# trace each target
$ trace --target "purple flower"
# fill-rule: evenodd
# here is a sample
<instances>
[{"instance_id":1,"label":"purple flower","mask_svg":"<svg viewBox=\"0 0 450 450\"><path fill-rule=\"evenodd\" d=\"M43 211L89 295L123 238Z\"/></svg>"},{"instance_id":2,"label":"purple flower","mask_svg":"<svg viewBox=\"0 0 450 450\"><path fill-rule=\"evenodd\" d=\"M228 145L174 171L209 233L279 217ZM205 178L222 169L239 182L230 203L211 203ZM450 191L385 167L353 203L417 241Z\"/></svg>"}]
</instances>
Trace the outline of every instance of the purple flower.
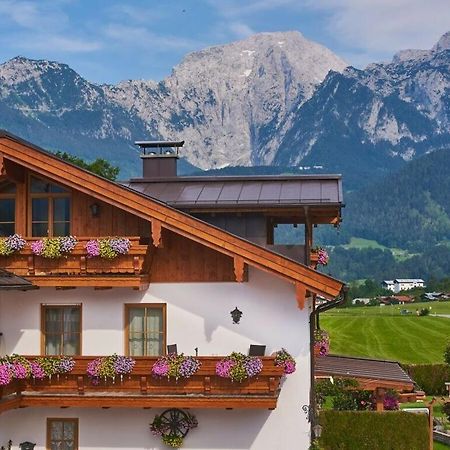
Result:
<instances>
[{"instance_id":1,"label":"purple flower","mask_svg":"<svg viewBox=\"0 0 450 450\"><path fill-rule=\"evenodd\" d=\"M75 365L75 362L73 358L69 357L62 357L58 365L58 372L61 373L66 373L71 372Z\"/></svg>"},{"instance_id":2,"label":"purple flower","mask_svg":"<svg viewBox=\"0 0 450 450\"><path fill-rule=\"evenodd\" d=\"M39 256L40 255L42 254L44 247L44 242L41 240L37 240L39 241L34 241L31 245L31 249L34 254Z\"/></svg>"},{"instance_id":3,"label":"purple flower","mask_svg":"<svg viewBox=\"0 0 450 450\"><path fill-rule=\"evenodd\" d=\"M0 364L0 386L3 386L8 384L11 382L12 376L9 364Z\"/></svg>"},{"instance_id":4,"label":"purple flower","mask_svg":"<svg viewBox=\"0 0 450 450\"><path fill-rule=\"evenodd\" d=\"M216 374L221 377L225 378L229 378L231 369L234 367L235 363L233 360L229 359L224 359L222 360L217 362L216 367Z\"/></svg>"},{"instance_id":5,"label":"purple flower","mask_svg":"<svg viewBox=\"0 0 450 450\"><path fill-rule=\"evenodd\" d=\"M75 247L77 243L77 239L73 236L66 236L64 237L60 237L60 249L61 253L70 253Z\"/></svg>"},{"instance_id":6,"label":"purple flower","mask_svg":"<svg viewBox=\"0 0 450 450\"><path fill-rule=\"evenodd\" d=\"M93 377L98 377L101 364L101 358L98 358L94 360L89 362L87 366L87 372L88 376Z\"/></svg>"},{"instance_id":7,"label":"purple flower","mask_svg":"<svg viewBox=\"0 0 450 450\"><path fill-rule=\"evenodd\" d=\"M179 375L184 378L188 378L195 374L200 367L201 365L200 361L199 361L192 357L186 357L182 362L179 369Z\"/></svg>"},{"instance_id":8,"label":"purple flower","mask_svg":"<svg viewBox=\"0 0 450 450\"><path fill-rule=\"evenodd\" d=\"M45 378L46 374L42 367L41 368L40 364L34 361L30 363L31 367L31 374L34 378L38 379L42 379Z\"/></svg>"},{"instance_id":9,"label":"purple flower","mask_svg":"<svg viewBox=\"0 0 450 450\"><path fill-rule=\"evenodd\" d=\"M248 357L244 362L244 367L246 371L249 378L255 376L261 372L263 367L263 365L261 359L256 357Z\"/></svg>"},{"instance_id":10,"label":"purple flower","mask_svg":"<svg viewBox=\"0 0 450 450\"><path fill-rule=\"evenodd\" d=\"M153 376L158 377L164 377L168 375L169 373L170 367L166 359L167 358L160 358L153 364L152 371Z\"/></svg>"},{"instance_id":11,"label":"purple flower","mask_svg":"<svg viewBox=\"0 0 450 450\"><path fill-rule=\"evenodd\" d=\"M133 369L135 364L135 360L129 357L123 356L117 356L115 361L114 364L114 369L116 373L121 375L131 373Z\"/></svg>"},{"instance_id":12,"label":"purple flower","mask_svg":"<svg viewBox=\"0 0 450 450\"><path fill-rule=\"evenodd\" d=\"M126 238L111 238L109 242L111 248L115 253L124 255L128 253L130 249L131 245L130 240Z\"/></svg>"},{"instance_id":13,"label":"purple flower","mask_svg":"<svg viewBox=\"0 0 450 450\"><path fill-rule=\"evenodd\" d=\"M295 372L296 368L296 362L294 361L286 361L284 364L284 370L285 374L291 374L291 373Z\"/></svg>"},{"instance_id":14,"label":"purple flower","mask_svg":"<svg viewBox=\"0 0 450 450\"><path fill-rule=\"evenodd\" d=\"M13 377L17 379L24 379L28 376L28 372L26 367L23 364L19 363L14 363L12 364L11 365L11 369Z\"/></svg>"},{"instance_id":15,"label":"purple flower","mask_svg":"<svg viewBox=\"0 0 450 450\"><path fill-rule=\"evenodd\" d=\"M19 251L23 249L26 244L26 242L20 235L16 234L13 235L6 238L6 244L12 252L13 251Z\"/></svg>"},{"instance_id":16,"label":"purple flower","mask_svg":"<svg viewBox=\"0 0 450 450\"><path fill-rule=\"evenodd\" d=\"M90 240L86 243L85 247L87 254L88 257L95 257L100 255L100 248L98 240Z\"/></svg>"}]
</instances>

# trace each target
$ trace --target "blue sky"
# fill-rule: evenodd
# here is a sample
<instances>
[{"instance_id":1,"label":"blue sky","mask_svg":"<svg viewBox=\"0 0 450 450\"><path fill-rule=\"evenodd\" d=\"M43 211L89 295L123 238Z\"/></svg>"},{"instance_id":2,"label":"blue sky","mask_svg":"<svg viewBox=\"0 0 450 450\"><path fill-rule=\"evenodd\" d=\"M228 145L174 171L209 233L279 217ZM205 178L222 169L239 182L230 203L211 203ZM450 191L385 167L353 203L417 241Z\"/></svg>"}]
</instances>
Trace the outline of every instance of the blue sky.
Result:
<instances>
[{"instance_id":1,"label":"blue sky","mask_svg":"<svg viewBox=\"0 0 450 450\"><path fill-rule=\"evenodd\" d=\"M186 53L210 46L242 39L256 32L299 30L307 37L328 47L351 64L361 68L369 62L389 60L396 51L407 48L430 48L443 33L450 30L450 13L449 0L135 0L121 2L112 0L0 0L0 63L18 55L36 59L49 59L66 63L88 80L100 83L115 83L124 79L153 79L158 81L165 77Z\"/></svg>"}]
</instances>

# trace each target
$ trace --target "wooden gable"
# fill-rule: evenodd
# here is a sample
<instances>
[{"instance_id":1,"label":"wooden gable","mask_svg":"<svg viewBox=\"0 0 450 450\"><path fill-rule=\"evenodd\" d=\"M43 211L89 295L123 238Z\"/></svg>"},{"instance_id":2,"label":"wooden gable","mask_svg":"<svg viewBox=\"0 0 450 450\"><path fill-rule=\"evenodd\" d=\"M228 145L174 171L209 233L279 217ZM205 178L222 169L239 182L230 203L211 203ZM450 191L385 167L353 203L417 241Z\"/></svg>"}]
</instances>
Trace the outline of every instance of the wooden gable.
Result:
<instances>
[{"instance_id":1,"label":"wooden gable","mask_svg":"<svg viewBox=\"0 0 450 450\"><path fill-rule=\"evenodd\" d=\"M80 230L91 229L97 225L98 232L105 231L105 235L120 234L120 229L114 227L115 218L121 217L120 221L129 236L131 230L126 224L129 216L130 227L137 227L137 235L144 236L148 233L156 248L164 247L165 234L172 239L177 239L174 235L186 238L227 257L215 267L220 270L232 261L236 279L244 279L244 271L246 264L285 278L297 286L297 296L308 291L319 294L327 298L334 298L341 294L343 283L335 279L294 261L288 259L174 209L161 202L102 178L68 163L33 145L4 132L0 132L0 153L3 157L3 171L9 177L22 181L27 170L68 187L76 193L74 198L79 198L80 206L74 217L74 222ZM92 220L83 219L91 199L100 203L111 216L96 225ZM79 235L87 234L82 231ZM170 259L168 252L166 258Z\"/></svg>"}]
</instances>

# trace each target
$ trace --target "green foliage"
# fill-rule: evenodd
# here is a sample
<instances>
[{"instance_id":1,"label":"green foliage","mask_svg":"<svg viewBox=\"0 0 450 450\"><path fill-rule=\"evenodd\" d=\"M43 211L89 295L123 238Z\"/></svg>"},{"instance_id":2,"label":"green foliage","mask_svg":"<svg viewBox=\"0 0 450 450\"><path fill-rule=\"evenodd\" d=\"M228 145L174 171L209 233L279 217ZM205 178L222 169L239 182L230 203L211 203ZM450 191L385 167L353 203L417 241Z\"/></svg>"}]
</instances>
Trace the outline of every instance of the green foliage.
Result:
<instances>
[{"instance_id":1,"label":"green foliage","mask_svg":"<svg viewBox=\"0 0 450 450\"><path fill-rule=\"evenodd\" d=\"M421 317L429 315L430 311L428 308L421 308L419 312L419 316L421 316Z\"/></svg>"},{"instance_id":2,"label":"green foliage","mask_svg":"<svg viewBox=\"0 0 450 450\"><path fill-rule=\"evenodd\" d=\"M450 420L450 402L445 402L442 408L443 413L444 413L448 420Z\"/></svg>"},{"instance_id":3,"label":"green foliage","mask_svg":"<svg viewBox=\"0 0 450 450\"><path fill-rule=\"evenodd\" d=\"M333 381L326 379L320 380L316 382L315 388L316 402L319 407L322 407L325 402L326 397L334 397L338 395L347 389L354 388L358 387L358 383L356 380L347 378L334 378Z\"/></svg>"},{"instance_id":4,"label":"green foliage","mask_svg":"<svg viewBox=\"0 0 450 450\"><path fill-rule=\"evenodd\" d=\"M325 410L320 412L319 421L323 428L320 443L325 450L354 450L358 449L377 450L428 450L429 433L427 416L423 414L414 414L395 411L384 412L354 411L339 411Z\"/></svg>"},{"instance_id":5,"label":"green foliage","mask_svg":"<svg viewBox=\"0 0 450 450\"><path fill-rule=\"evenodd\" d=\"M404 367L410 376L427 395L446 395L445 382L450 381L450 366L443 364L421 364L419 365L405 365Z\"/></svg>"},{"instance_id":6,"label":"green foliage","mask_svg":"<svg viewBox=\"0 0 450 450\"><path fill-rule=\"evenodd\" d=\"M382 295L388 295L393 293L382 288L380 283L374 280L370 279L366 279L363 284L356 284L354 283L350 285L349 297L352 299L357 298L371 298Z\"/></svg>"},{"instance_id":7,"label":"green foliage","mask_svg":"<svg viewBox=\"0 0 450 450\"><path fill-rule=\"evenodd\" d=\"M99 158L96 159L90 163L87 162L81 158L64 152L58 151L54 154L58 157L77 166L101 176L112 181L115 181L120 171L120 168L112 165L107 161L105 159Z\"/></svg>"},{"instance_id":8,"label":"green foliage","mask_svg":"<svg viewBox=\"0 0 450 450\"><path fill-rule=\"evenodd\" d=\"M345 390L337 394L333 399L333 410L340 411L354 411L373 410L373 392L366 390Z\"/></svg>"},{"instance_id":9,"label":"green foliage","mask_svg":"<svg viewBox=\"0 0 450 450\"><path fill-rule=\"evenodd\" d=\"M446 347L444 353L444 360L450 367L450 342L449 342Z\"/></svg>"}]
</instances>

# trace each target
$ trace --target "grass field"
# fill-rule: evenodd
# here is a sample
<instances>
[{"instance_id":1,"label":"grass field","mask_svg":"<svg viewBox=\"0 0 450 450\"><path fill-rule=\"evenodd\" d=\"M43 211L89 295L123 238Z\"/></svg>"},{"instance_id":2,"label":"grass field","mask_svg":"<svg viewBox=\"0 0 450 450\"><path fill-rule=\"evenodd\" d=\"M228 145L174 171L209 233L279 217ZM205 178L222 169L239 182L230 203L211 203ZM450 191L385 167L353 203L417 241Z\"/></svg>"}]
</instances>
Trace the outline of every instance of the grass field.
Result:
<instances>
[{"instance_id":1,"label":"grass field","mask_svg":"<svg viewBox=\"0 0 450 450\"><path fill-rule=\"evenodd\" d=\"M390 248L383 245L374 240L370 240L362 238L352 237L349 244L345 245L344 244L344 248L354 248L359 249L376 248L384 250L391 250L394 257L398 260L404 260L414 255L405 250L397 248Z\"/></svg>"},{"instance_id":2,"label":"grass field","mask_svg":"<svg viewBox=\"0 0 450 450\"><path fill-rule=\"evenodd\" d=\"M416 308L431 307L432 314L450 314L450 302L432 302L428 303L419 303L407 306L401 305L379 307L366 307L334 309L320 316L320 326L329 332L331 345L330 351L334 354L377 358L382 359L397 360L404 363L442 363L444 349L450 338L450 318L432 317L434 316L421 317L415 316ZM410 315L400 315L401 308L410 310L414 313Z\"/></svg>"}]
</instances>

